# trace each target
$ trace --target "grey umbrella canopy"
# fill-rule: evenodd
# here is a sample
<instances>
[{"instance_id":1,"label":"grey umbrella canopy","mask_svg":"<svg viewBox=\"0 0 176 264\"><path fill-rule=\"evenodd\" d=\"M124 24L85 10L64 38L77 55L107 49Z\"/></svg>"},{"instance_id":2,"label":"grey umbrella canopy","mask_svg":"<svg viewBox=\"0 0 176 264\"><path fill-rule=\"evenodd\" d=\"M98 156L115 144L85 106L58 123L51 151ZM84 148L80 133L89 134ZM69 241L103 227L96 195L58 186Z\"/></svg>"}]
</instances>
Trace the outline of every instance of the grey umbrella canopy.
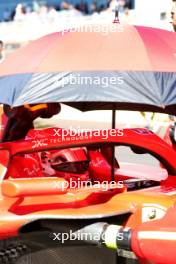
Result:
<instances>
[{"instance_id":1,"label":"grey umbrella canopy","mask_svg":"<svg viewBox=\"0 0 176 264\"><path fill-rule=\"evenodd\" d=\"M49 102L58 102L66 104L84 111L102 109L111 109L149 111L176 114L176 34L168 31L143 27L138 27L124 26L120 32L109 32L106 37L98 32L79 32L55 33L44 37L29 44L25 47L15 52L4 61L0 66L0 103L7 104L13 106L18 106L27 103L31 104Z\"/></svg>"}]
</instances>

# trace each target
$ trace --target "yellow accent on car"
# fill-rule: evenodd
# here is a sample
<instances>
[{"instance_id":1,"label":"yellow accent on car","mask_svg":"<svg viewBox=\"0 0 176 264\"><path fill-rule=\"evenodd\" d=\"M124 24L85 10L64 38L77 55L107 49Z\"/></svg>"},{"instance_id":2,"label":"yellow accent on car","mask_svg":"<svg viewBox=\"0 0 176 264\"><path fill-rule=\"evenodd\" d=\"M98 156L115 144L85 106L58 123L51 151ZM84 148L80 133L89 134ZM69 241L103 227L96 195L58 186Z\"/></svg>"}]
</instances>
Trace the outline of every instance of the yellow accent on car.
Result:
<instances>
[{"instance_id":1,"label":"yellow accent on car","mask_svg":"<svg viewBox=\"0 0 176 264\"><path fill-rule=\"evenodd\" d=\"M42 109L47 108L47 104L39 104L32 106L28 105L30 104L25 104L24 107L31 111L36 111Z\"/></svg>"},{"instance_id":2,"label":"yellow accent on car","mask_svg":"<svg viewBox=\"0 0 176 264\"><path fill-rule=\"evenodd\" d=\"M115 225L109 225L107 228L107 230L105 232L104 242L107 247L111 249L117 249L118 247L117 242L117 238L119 231L121 228L121 226Z\"/></svg>"}]
</instances>

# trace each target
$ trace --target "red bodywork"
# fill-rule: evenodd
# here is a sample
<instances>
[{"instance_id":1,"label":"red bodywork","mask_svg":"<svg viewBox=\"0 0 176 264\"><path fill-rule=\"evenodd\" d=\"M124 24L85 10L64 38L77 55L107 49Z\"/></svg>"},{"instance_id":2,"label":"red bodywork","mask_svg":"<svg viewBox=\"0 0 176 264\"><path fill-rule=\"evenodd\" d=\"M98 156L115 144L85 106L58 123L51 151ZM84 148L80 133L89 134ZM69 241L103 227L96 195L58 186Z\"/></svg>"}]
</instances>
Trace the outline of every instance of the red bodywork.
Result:
<instances>
[{"instance_id":1,"label":"red bodywork","mask_svg":"<svg viewBox=\"0 0 176 264\"><path fill-rule=\"evenodd\" d=\"M164 264L168 263L171 264L175 264L176 254L175 246L176 238L176 207L173 207L168 210L166 214L162 219L150 222L143 223L143 224L138 226L132 233L132 248L133 250L139 258L143 259L142 263L153 263Z\"/></svg>"},{"instance_id":2,"label":"red bodywork","mask_svg":"<svg viewBox=\"0 0 176 264\"><path fill-rule=\"evenodd\" d=\"M72 136L70 135L63 137L61 129L51 128L42 130L34 130L30 132L26 140L4 143L0 143L1 181L2 193L0 203L2 212L2 216L0 220L1 227L0 234L1 239L18 235L21 229L28 223L42 219L86 219L97 219L105 217L116 216L118 225L118 216L123 215L127 215L123 225L133 229L145 222L162 218L170 207L175 203L176 197L176 152L170 146L157 136L146 129L124 129L121 135L118 130L109 131L107 136L90 133ZM128 163L120 163L116 158L115 165L115 178L116 184L111 185L111 164L112 146L121 145L129 146L139 152L144 151L153 155L162 163L164 168ZM154 181L158 184L149 188L142 187L137 190L128 191L128 181L133 182L145 181ZM67 161L78 162L81 160L85 166L81 173L77 173L63 170L63 165L68 165ZM51 167L51 162L53 158L56 163L56 157L62 158L61 167L60 163L56 164L60 170L56 170ZM72 188L71 184L73 181L77 184ZM91 181L91 186L84 184ZM106 180L106 191L103 187ZM103 183L96 187L97 182Z\"/></svg>"}]
</instances>

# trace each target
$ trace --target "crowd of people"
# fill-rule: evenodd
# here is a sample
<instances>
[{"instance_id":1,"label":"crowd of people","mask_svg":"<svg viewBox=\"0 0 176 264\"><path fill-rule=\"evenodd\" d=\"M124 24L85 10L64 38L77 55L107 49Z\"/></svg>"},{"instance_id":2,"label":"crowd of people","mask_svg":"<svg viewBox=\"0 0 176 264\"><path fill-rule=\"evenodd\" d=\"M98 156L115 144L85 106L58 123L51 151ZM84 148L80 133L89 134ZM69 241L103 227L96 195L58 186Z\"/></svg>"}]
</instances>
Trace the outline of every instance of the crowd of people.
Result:
<instances>
[{"instance_id":1,"label":"crowd of people","mask_svg":"<svg viewBox=\"0 0 176 264\"><path fill-rule=\"evenodd\" d=\"M18 21L30 18L34 18L35 17L43 19L52 18L56 18L59 14L60 11L68 10L72 11L77 14L86 15L90 15L95 13L99 13L103 11L107 10L116 6L118 6L120 12L124 12L128 9L134 8L133 7L134 0L108 0L103 4L99 4L99 1L95 0L90 4L89 5L87 0L82 0L78 3L80 4L72 5L69 0L65 0L56 6L52 6L41 4L38 3L40 2L35 1L30 5L21 3L17 5L15 9L11 12L8 8L4 10L3 15L2 21L8 22L9 21L14 21L12 20Z\"/></svg>"}]
</instances>

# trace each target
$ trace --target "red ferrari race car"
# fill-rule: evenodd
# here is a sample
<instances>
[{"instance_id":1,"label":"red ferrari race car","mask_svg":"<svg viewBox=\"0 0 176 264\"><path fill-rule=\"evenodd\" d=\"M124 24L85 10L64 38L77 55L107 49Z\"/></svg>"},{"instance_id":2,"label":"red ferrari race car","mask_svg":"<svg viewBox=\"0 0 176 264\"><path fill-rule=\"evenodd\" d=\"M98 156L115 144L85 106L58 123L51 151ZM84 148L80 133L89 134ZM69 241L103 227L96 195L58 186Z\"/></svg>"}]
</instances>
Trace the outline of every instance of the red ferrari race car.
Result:
<instances>
[{"instance_id":1,"label":"red ferrari race car","mask_svg":"<svg viewBox=\"0 0 176 264\"><path fill-rule=\"evenodd\" d=\"M147 129L117 129L105 131L91 131L73 135L69 132L65 134L63 129L57 128L51 128L40 130L31 130L25 139L12 142L5 142L0 144L1 193L1 203L0 234L1 242L0 263L84 263L121 263L151 263L150 259L135 255L130 248L123 246L115 250L108 250L104 247L98 247L94 245L87 246L83 239L72 239L72 233L88 225L103 222L115 225L120 225L124 228L134 229L143 223L163 218L169 208L175 203L176 195L176 166L175 162L176 152L166 143L156 135ZM116 158L113 162L114 167L112 171L112 153L114 149ZM95 229L93 234L98 235ZM43 254L44 250L48 253Z\"/></svg>"}]
</instances>

